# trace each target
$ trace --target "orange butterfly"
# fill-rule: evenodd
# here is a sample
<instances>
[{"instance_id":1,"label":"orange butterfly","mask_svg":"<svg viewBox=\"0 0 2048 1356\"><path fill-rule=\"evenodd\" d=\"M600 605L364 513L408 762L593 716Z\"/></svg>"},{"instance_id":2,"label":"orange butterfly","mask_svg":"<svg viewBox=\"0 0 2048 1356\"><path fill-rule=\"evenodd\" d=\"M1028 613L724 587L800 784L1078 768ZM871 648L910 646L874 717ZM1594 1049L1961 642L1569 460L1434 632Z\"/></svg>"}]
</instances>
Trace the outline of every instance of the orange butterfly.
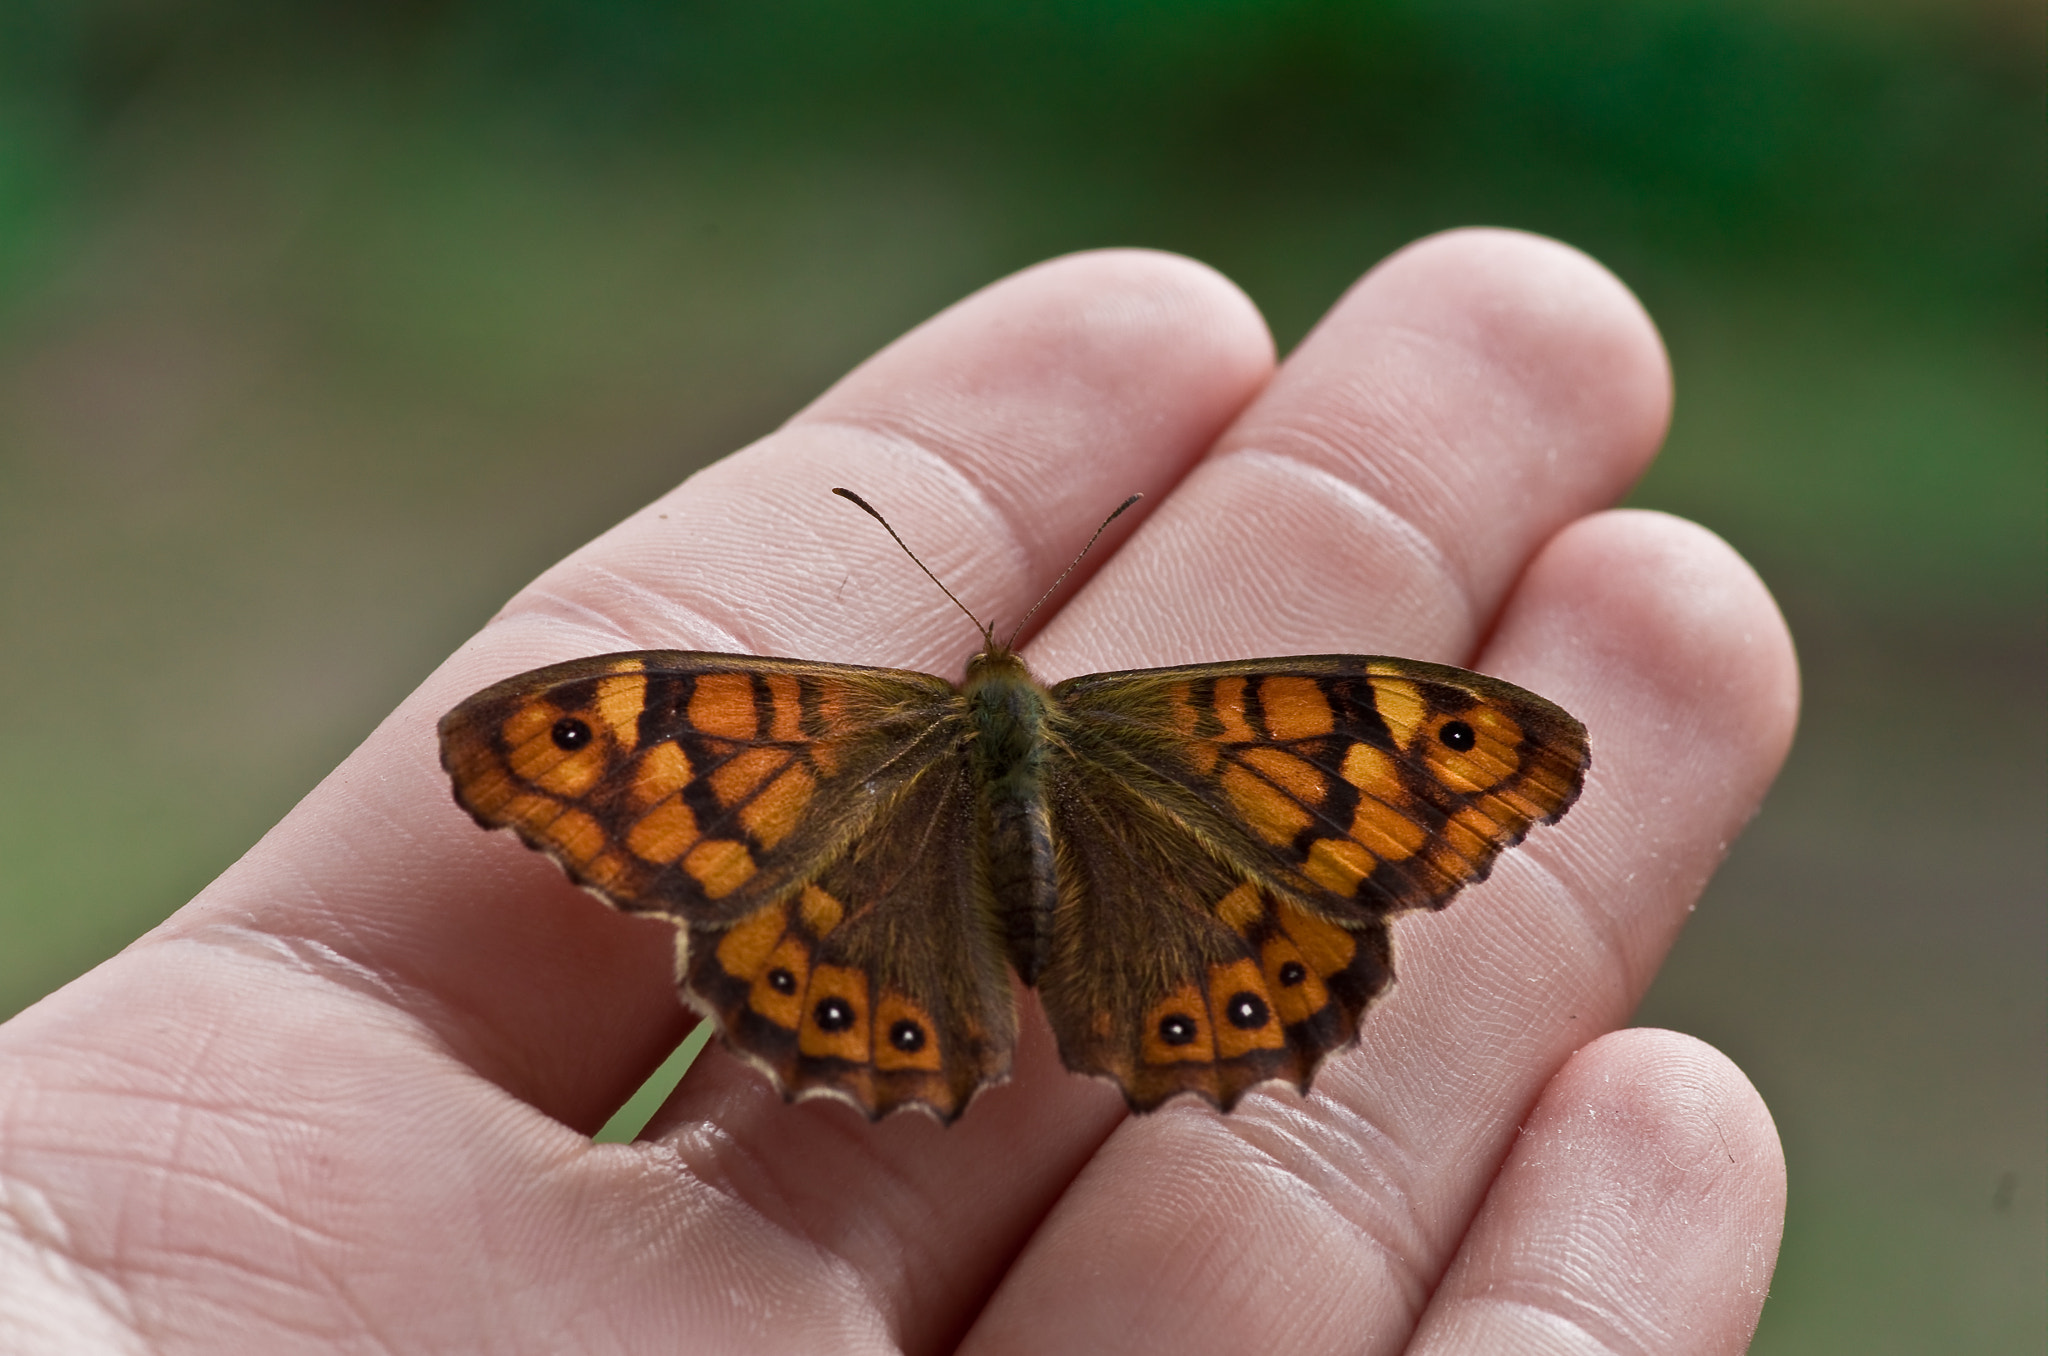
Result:
<instances>
[{"instance_id":1,"label":"orange butterfly","mask_svg":"<svg viewBox=\"0 0 2048 1356\"><path fill-rule=\"evenodd\" d=\"M680 928L679 982L689 1003L717 1021L729 1048L768 1074L787 1097L837 1096L873 1117L915 1105L948 1122L1011 1067L1017 1022L1012 973L1038 990L1067 1067L1113 1080L1136 1111L1191 1092L1228 1111L1253 1086L1279 1080L1305 1092L1323 1057L1356 1041L1361 1014L1393 981L1389 918L1409 909L1442 907L1536 825L1560 819L1579 794L1590 757L1584 726L1556 705L1509 683L1453 667L1391 657L1305 656L1102 673L1042 686L987 626L962 684L911 671L729 654L658 651L601 656L533 670L476 693L440 721L442 756L460 804L485 828L509 827L618 909L666 916Z\"/></svg>"}]
</instances>

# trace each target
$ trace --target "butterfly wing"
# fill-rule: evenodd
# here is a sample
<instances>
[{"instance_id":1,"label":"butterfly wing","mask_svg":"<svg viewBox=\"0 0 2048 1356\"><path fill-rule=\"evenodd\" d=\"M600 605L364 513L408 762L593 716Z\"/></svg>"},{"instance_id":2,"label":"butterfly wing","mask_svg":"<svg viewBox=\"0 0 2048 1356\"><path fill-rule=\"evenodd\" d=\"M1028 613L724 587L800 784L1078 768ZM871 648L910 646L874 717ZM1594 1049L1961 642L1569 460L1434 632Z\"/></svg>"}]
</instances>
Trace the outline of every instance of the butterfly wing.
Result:
<instances>
[{"instance_id":1,"label":"butterfly wing","mask_svg":"<svg viewBox=\"0 0 2048 1356\"><path fill-rule=\"evenodd\" d=\"M1066 767L1054 783L1052 824L1061 866L1061 895L1038 988L1067 1067L1116 1081L1134 1110L1149 1110L1181 1092L1194 1092L1225 1110L1256 1085L1279 1079L1305 1092L1322 1057L1354 1039L1360 1015L1392 979L1387 927L1380 919L1356 919L1341 927L1235 871L1129 786L1092 781L1086 769Z\"/></svg>"},{"instance_id":2,"label":"butterfly wing","mask_svg":"<svg viewBox=\"0 0 2048 1356\"><path fill-rule=\"evenodd\" d=\"M594 657L531 671L479 692L440 722L442 757L459 802L485 828L511 827L530 845L554 857L573 879L626 911L666 913L700 926L729 925L812 878L956 740L957 693L940 678L909 672L697 652L643 652Z\"/></svg>"},{"instance_id":3,"label":"butterfly wing","mask_svg":"<svg viewBox=\"0 0 2048 1356\"><path fill-rule=\"evenodd\" d=\"M959 749L963 725L957 689L940 678L904 671L694 652L646 652L584 659L516 676L465 701L441 721L442 757L460 802L484 827L508 827L558 861L572 878L621 910L666 915L680 926L679 979L692 1004L719 1020L729 1048L772 1075L787 1096L836 1095L873 1115L917 1103L950 1120L978 1087L1006 1072L1014 1039L1014 1000L1000 946L974 894L972 798Z\"/></svg>"},{"instance_id":4,"label":"butterfly wing","mask_svg":"<svg viewBox=\"0 0 2048 1356\"><path fill-rule=\"evenodd\" d=\"M1567 810L1581 788L1589 757L1584 726L1549 701L1494 678L1416 660L1325 656L1090 675L1056 685L1054 822L1064 872L1052 954L1040 986L1069 1066L1115 1078L1137 1108L1192 1090L1226 1107L1255 1083L1274 1077L1305 1088L1318 1060L1355 1039L1359 1015L1393 979L1387 919L1410 908L1440 908L1465 885L1484 878L1501 852ZM1120 1002L1118 972L1141 977Z\"/></svg>"},{"instance_id":5,"label":"butterfly wing","mask_svg":"<svg viewBox=\"0 0 2048 1356\"><path fill-rule=\"evenodd\" d=\"M693 928L685 981L697 1004L720 1019L730 1044L792 1096L835 1095L876 1118L900 1106L918 1105L950 1123L980 1087L1007 1076L1015 1040L1015 998L1001 946L971 852L975 800L963 760L949 760L923 771L901 800L800 891L721 932Z\"/></svg>"}]
</instances>

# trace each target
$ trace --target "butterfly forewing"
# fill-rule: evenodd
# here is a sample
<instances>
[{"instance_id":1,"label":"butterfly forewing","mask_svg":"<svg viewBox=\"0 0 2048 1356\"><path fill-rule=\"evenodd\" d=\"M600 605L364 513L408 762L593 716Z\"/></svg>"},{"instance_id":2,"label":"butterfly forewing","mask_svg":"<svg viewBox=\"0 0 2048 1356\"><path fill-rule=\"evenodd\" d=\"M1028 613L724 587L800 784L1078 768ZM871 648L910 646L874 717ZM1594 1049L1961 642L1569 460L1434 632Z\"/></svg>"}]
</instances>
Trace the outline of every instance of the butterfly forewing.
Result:
<instances>
[{"instance_id":1,"label":"butterfly forewing","mask_svg":"<svg viewBox=\"0 0 2048 1356\"><path fill-rule=\"evenodd\" d=\"M726 925L787 894L833 859L927 767L957 743L958 693L942 679L910 672L694 652L647 652L596 657L536 670L479 692L441 721L442 756L460 803L485 827L513 827L526 842L553 855L574 878L625 910L670 913L699 925Z\"/></svg>"},{"instance_id":2,"label":"butterfly forewing","mask_svg":"<svg viewBox=\"0 0 2048 1356\"><path fill-rule=\"evenodd\" d=\"M1584 727L1555 704L1506 682L1447 666L1389 658L1313 656L1093 675L1069 680L1052 689L1064 716L1060 737L1082 762L1110 767L1247 876L1342 922L1362 922L1409 909L1442 907L1459 889L1486 876L1501 851L1520 841L1535 824L1559 818L1578 795L1589 759Z\"/></svg>"}]
</instances>

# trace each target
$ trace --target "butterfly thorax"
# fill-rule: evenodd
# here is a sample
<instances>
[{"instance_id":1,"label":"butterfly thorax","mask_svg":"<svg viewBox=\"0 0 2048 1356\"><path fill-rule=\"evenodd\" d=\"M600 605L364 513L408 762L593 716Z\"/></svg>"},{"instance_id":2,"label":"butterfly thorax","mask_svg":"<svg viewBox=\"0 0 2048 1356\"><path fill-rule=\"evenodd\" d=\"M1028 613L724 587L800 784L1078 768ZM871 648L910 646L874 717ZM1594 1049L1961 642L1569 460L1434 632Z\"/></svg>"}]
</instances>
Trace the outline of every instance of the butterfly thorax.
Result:
<instances>
[{"instance_id":1,"label":"butterfly thorax","mask_svg":"<svg viewBox=\"0 0 2048 1356\"><path fill-rule=\"evenodd\" d=\"M993 913L1008 944L1011 962L1027 984L1034 982L1046 956L1058 887L1043 776L1050 698L1015 653L999 643L991 643L970 662L962 692L968 715L968 754L979 799L977 819L985 850L980 856L985 875L978 883L979 904Z\"/></svg>"}]
</instances>

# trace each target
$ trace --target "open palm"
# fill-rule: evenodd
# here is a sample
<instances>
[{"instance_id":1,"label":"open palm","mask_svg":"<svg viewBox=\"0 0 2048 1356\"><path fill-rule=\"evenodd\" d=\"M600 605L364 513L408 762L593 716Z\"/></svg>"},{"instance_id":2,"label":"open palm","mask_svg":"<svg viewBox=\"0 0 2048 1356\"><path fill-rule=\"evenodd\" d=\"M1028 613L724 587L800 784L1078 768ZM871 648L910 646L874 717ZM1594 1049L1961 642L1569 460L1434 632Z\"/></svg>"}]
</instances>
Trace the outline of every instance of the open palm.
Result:
<instances>
[{"instance_id":1,"label":"open palm","mask_svg":"<svg viewBox=\"0 0 2048 1356\"><path fill-rule=\"evenodd\" d=\"M1277 372L1261 319L1230 284L1187 260L1133 251L1074 256L975 294L875 356L773 435L689 480L527 587L238 864L156 932L0 1029L0 1346L7 1350L790 1351L1740 1351L1755 1323L1776 1249L1785 1184L1772 1122L1742 1074L1709 1048L1669 1032L1620 1031L1722 851L1756 805L1788 744L1797 698L1790 642L1763 586L1721 542L1678 519L1605 509L1648 464L1668 416L1669 378L1650 322L1614 279L1561 245L1502 232L1462 232L1422 242L1367 275ZM588 1139L684 1033L667 925L610 914L506 835L483 835L453 803L435 757L434 720L473 689L536 664L624 648L722 649L957 673L979 638L883 535L827 492L860 488L977 613L1016 619L1126 493L1147 494L1023 652L1039 676L1287 653L1387 653L1467 664L1544 693L1590 726L1595 760L1582 802L1444 912L1396 923L1399 987L1365 1019L1362 1047L1325 1063L1312 1097L1255 1094L1227 1118L1196 1104L1131 1119L1113 1087L1066 1073L1028 1005L1015 1075L947 1129L913 1113L870 1125L843 1104L791 1105L722 1053L703 1058L634 1145Z\"/></svg>"}]
</instances>

